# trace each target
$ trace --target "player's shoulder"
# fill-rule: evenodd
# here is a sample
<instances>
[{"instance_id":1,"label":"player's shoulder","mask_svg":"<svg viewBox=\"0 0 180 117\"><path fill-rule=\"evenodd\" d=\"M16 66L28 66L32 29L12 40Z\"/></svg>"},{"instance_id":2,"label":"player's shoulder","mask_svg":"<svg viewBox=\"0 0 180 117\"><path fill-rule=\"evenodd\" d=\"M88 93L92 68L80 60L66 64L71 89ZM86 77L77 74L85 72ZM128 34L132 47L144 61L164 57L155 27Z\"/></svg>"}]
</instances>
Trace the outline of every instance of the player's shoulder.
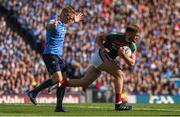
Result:
<instances>
[{"instance_id":1,"label":"player's shoulder","mask_svg":"<svg viewBox=\"0 0 180 117\"><path fill-rule=\"evenodd\" d=\"M137 46L136 43L132 42L129 46L131 50L132 52L133 50L133 52L137 50Z\"/></svg>"},{"instance_id":2,"label":"player's shoulder","mask_svg":"<svg viewBox=\"0 0 180 117\"><path fill-rule=\"evenodd\" d=\"M124 33L120 32L113 31L113 32L108 33L108 35L113 35L124 36Z\"/></svg>"},{"instance_id":3,"label":"player's shoulder","mask_svg":"<svg viewBox=\"0 0 180 117\"><path fill-rule=\"evenodd\" d=\"M54 20L58 17L57 16L56 14L50 14L52 15L48 16L48 21L51 22L56 21Z\"/></svg>"},{"instance_id":4,"label":"player's shoulder","mask_svg":"<svg viewBox=\"0 0 180 117\"><path fill-rule=\"evenodd\" d=\"M51 24L53 24L55 21L55 19L50 19L49 22Z\"/></svg>"},{"instance_id":5,"label":"player's shoulder","mask_svg":"<svg viewBox=\"0 0 180 117\"><path fill-rule=\"evenodd\" d=\"M124 38L124 33L118 32L111 32L107 34L107 38L110 39L119 39Z\"/></svg>"},{"instance_id":6,"label":"player's shoulder","mask_svg":"<svg viewBox=\"0 0 180 117\"><path fill-rule=\"evenodd\" d=\"M55 21L56 19L57 21L58 17L56 14L51 15L48 19L50 24L53 24ZM59 23L61 24L62 23L59 19L58 22Z\"/></svg>"}]
</instances>

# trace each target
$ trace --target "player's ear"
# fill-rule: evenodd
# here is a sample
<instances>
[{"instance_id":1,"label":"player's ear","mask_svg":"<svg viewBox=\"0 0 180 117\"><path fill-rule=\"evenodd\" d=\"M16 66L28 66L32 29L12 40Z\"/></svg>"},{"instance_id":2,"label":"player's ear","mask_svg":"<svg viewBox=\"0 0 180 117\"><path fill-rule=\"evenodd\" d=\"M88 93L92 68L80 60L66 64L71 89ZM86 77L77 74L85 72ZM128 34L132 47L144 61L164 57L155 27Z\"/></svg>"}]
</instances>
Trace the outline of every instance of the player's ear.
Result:
<instances>
[{"instance_id":1,"label":"player's ear","mask_svg":"<svg viewBox=\"0 0 180 117\"><path fill-rule=\"evenodd\" d=\"M130 37L131 34L130 31L126 31L125 34L125 35L127 38Z\"/></svg>"}]
</instances>

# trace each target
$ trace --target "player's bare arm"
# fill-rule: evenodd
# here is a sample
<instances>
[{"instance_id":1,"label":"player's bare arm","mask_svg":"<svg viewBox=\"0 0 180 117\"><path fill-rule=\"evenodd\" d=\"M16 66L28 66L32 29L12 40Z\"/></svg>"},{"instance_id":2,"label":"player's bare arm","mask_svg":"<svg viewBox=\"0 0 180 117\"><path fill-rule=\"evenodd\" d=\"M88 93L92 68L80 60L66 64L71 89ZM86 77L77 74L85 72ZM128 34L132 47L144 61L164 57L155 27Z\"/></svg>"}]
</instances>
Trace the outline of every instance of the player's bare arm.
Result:
<instances>
[{"instance_id":1,"label":"player's bare arm","mask_svg":"<svg viewBox=\"0 0 180 117\"><path fill-rule=\"evenodd\" d=\"M126 62L128 65L133 66L135 65L136 57L135 52L132 53L131 56L128 56L127 53L126 55L124 50L121 46L118 51L119 56L123 58Z\"/></svg>"}]
</instances>

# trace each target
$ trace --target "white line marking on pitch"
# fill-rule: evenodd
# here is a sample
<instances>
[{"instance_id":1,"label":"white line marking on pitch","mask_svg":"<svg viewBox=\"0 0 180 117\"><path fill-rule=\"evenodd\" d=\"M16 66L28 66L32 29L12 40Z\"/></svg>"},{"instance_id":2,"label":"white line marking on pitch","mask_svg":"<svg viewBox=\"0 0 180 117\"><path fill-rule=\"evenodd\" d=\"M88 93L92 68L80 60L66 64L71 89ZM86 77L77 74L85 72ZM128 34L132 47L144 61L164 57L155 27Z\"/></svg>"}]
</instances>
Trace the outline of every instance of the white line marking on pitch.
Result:
<instances>
[{"instance_id":1,"label":"white line marking on pitch","mask_svg":"<svg viewBox=\"0 0 180 117\"><path fill-rule=\"evenodd\" d=\"M180 110L178 110L172 109L174 110L166 109L160 109L146 108L139 108L137 107L136 109L136 107L132 110L145 110L149 111L147 110L152 111L173 111L177 112L175 111L180 112ZM112 109L112 107L105 107L95 106L97 107L93 106L68 106L71 107L84 108L89 108L94 109L92 108L97 109Z\"/></svg>"},{"instance_id":2,"label":"white line marking on pitch","mask_svg":"<svg viewBox=\"0 0 180 117\"><path fill-rule=\"evenodd\" d=\"M180 110L178 110L172 109L174 110L166 109L159 109L147 108L136 108L133 110L146 110L159 111L171 111L180 112Z\"/></svg>"}]
</instances>

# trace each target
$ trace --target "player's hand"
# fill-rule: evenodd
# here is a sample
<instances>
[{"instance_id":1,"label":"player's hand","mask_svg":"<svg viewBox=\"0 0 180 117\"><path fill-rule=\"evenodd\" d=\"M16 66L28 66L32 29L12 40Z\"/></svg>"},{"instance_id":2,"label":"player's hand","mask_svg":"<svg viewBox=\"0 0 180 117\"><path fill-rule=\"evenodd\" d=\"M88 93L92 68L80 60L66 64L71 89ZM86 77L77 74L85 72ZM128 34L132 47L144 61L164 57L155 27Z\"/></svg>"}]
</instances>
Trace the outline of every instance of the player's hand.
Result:
<instances>
[{"instance_id":1,"label":"player's hand","mask_svg":"<svg viewBox=\"0 0 180 117\"><path fill-rule=\"evenodd\" d=\"M108 62L112 60L109 56L108 53L109 52L111 51L107 48L103 47L102 46L101 50L105 57L104 59L106 63L107 62Z\"/></svg>"},{"instance_id":2,"label":"player's hand","mask_svg":"<svg viewBox=\"0 0 180 117\"><path fill-rule=\"evenodd\" d=\"M103 47L102 46L101 51L105 54L106 54L111 51L107 48Z\"/></svg>"},{"instance_id":3,"label":"player's hand","mask_svg":"<svg viewBox=\"0 0 180 117\"><path fill-rule=\"evenodd\" d=\"M79 13L75 15L74 20L76 22L78 22L82 20L83 18L83 14L81 13Z\"/></svg>"},{"instance_id":4,"label":"player's hand","mask_svg":"<svg viewBox=\"0 0 180 117\"><path fill-rule=\"evenodd\" d=\"M120 57L124 57L125 53L125 51L123 47L120 47L118 51L118 53Z\"/></svg>"}]
</instances>

